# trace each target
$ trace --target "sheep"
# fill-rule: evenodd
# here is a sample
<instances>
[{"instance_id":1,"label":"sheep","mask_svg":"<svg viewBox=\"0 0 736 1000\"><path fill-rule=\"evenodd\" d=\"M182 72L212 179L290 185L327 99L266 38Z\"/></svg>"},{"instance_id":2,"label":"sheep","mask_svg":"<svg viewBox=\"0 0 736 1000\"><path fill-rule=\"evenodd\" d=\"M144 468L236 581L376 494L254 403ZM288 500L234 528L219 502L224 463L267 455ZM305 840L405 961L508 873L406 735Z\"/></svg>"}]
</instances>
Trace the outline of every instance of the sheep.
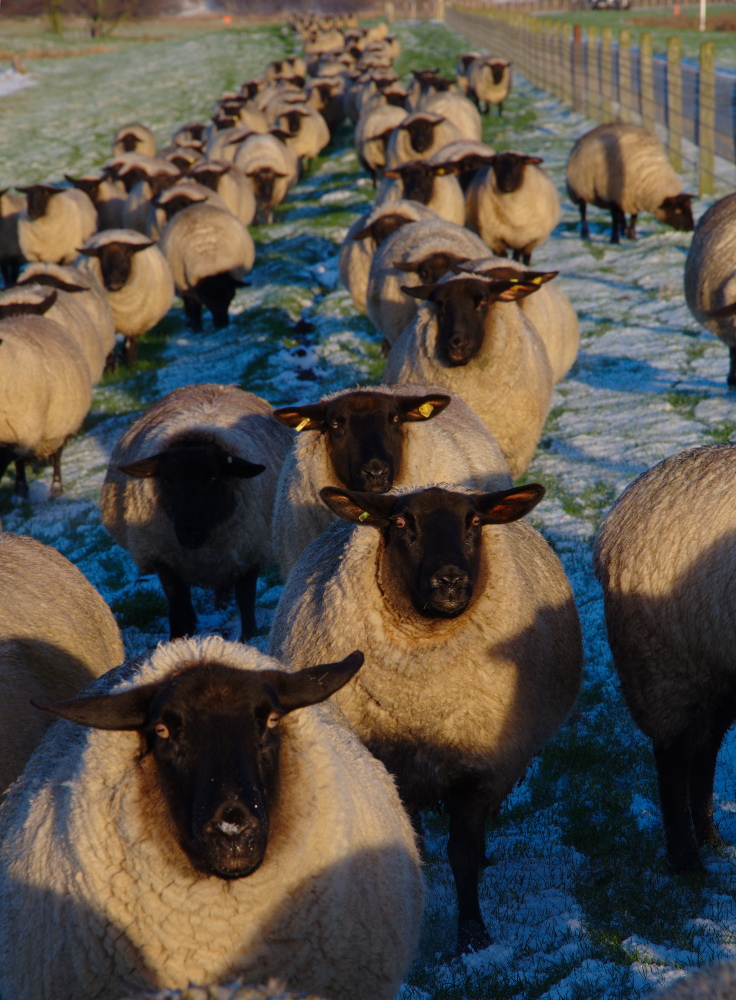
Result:
<instances>
[{"instance_id":1,"label":"sheep","mask_svg":"<svg viewBox=\"0 0 736 1000\"><path fill-rule=\"evenodd\" d=\"M549 174L538 165L543 162L541 158L509 151L495 154L488 167L478 171L467 189L466 202L468 226L478 233L494 254L505 257L508 249L512 251L514 260L530 263L533 250L544 242L558 223L561 215L560 201L553 181Z\"/></svg>"},{"instance_id":2,"label":"sheep","mask_svg":"<svg viewBox=\"0 0 736 1000\"><path fill-rule=\"evenodd\" d=\"M99 339L104 358L108 359L115 347L115 321L103 287L94 275L78 267L78 258L74 266L39 263L27 265L23 273L23 281L31 280L35 283L71 293L75 301L84 308L92 321Z\"/></svg>"},{"instance_id":3,"label":"sheep","mask_svg":"<svg viewBox=\"0 0 736 1000\"><path fill-rule=\"evenodd\" d=\"M338 263L340 282L349 292L356 307L362 312L366 312L366 297L369 273L375 251L385 239L402 226L414 221L439 218L433 210L416 202L402 200L377 206L358 218L349 228L341 246Z\"/></svg>"},{"instance_id":4,"label":"sheep","mask_svg":"<svg viewBox=\"0 0 736 1000\"><path fill-rule=\"evenodd\" d=\"M461 94L449 91L443 91L423 96L419 101L417 110L436 114L442 116L456 127L463 139L480 142L482 138L482 125L480 115L475 106L465 97Z\"/></svg>"},{"instance_id":5,"label":"sheep","mask_svg":"<svg viewBox=\"0 0 736 1000\"><path fill-rule=\"evenodd\" d=\"M90 315L81 303L75 299L75 290L83 291L83 285L53 279L43 285L35 283L33 276L23 275L21 282L13 288L0 294L0 302L4 305L26 302L37 304L46 300L49 286L57 289L57 294L51 307L43 312L46 317L62 326L67 332L70 338L83 354L87 363L91 386L95 386L103 374L108 353Z\"/></svg>"},{"instance_id":6,"label":"sheep","mask_svg":"<svg viewBox=\"0 0 736 1000\"><path fill-rule=\"evenodd\" d=\"M730 650L734 616L730 583L736 569L733 553L734 530L732 485L736 464L736 445L701 447L672 456L639 476L617 500L601 527L594 548L594 567L603 587L608 636L624 696L636 724L653 743L668 859L675 871L704 871L698 853L698 847L723 843L713 823L713 781L717 755L724 735L736 718L732 694L734 687Z\"/></svg>"},{"instance_id":7,"label":"sheep","mask_svg":"<svg viewBox=\"0 0 736 1000\"><path fill-rule=\"evenodd\" d=\"M309 82L306 88L308 103L316 109L323 117L332 135L345 119L343 96L344 90L344 81L342 77L336 75L328 77L319 77Z\"/></svg>"},{"instance_id":8,"label":"sheep","mask_svg":"<svg viewBox=\"0 0 736 1000\"><path fill-rule=\"evenodd\" d=\"M226 327L229 321L228 310L237 288L242 286L244 275L252 268L255 257L255 247L249 232L230 212L208 204L192 204L174 214L161 234L160 247L169 265L177 292L182 296L187 320L193 330L202 331L201 311L203 306L210 310L215 328Z\"/></svg>"},{"instance_id":9,"label":"sheep","mask_svg":"<svg viewBox=\"0 0 736 1000\"><path fill-rule=\"evenodd\" d=\"M71 698L93 679L124 661L123 643L115 619L100 595L75 566L53 548L34 539L0 532L0 727L3 749L0 759L0 794L18 777L51 720L32 708L29 699L45 701Z\"/></svg>"},{"instance_id":10,"label":"sheep","mask_svg":"<svg viewBox=\"0 0 736 1000\"><path fill-rule=\"evenodd\" d=\"M532 281L525 283L513 278L497 281L476 275L446 277L434 285L404 286L407 293L418 298L429 299L431 304L422 307L391 349L382 380L385 384L427 382L443 385L460 395L496 437L515 480L526 470L539 440L550 405L553 386L553 375L547 351L537 331L514 301L537 290L540 286Z\"/></svg>"},{"instance_id":11,"label":"sheep","mask_svg":"<svg viewBox=\"0 0 736 1000\"><path fill-rule=\"evenodd\" d=\"M234 585L244 635L246 639L255 633L255 598L258 573L272 562L271 516L278 475L294 434L275 421L267 401L234 387L204 384L175 389L137 418L119 440L112 453L100 500L103 525L121 547L127 550L142 573L157 573L168 600L171 639L195 633L196 619L190 596L191 585L217 590Z\"/></svg>"},{"instance_id":12,"label":"sheep","mask_svg":"<svg viewBox=\"0 0 736 1000\"><path fill-rule=\"evenodd\" d=\"M307 103L293 105L291 109L279 115L275 123L277 129L282 129L289 135L285 140L286 145L299 157L304 159L308 171L312 162L330 142L330 132L325 120L317 109Z\"/></svg>"},{"instance_id":13,"label":"sheep","mask_svg":"<svg viewBox=\"0 0 736 1000\"><path fill-rule=\"evenodd\" d=\"M213 132L208 141L205 151L206 159L229 162L233 162L237 153L240 144L250 137L259 133L250 126L239 126L231 128L224 128Z\"/></svg>"},{"instance_id":14,"label":"sheep","mask_svg":"<svg viewBox=\"0 0 736 1000\"><path fill-rule=\"evenodd\" d=\"M196 165L190 172L190 177L196 182L210 188L217 193L234 216L245 226L249 226L253 221L256 211L256 202L252 183L240 168L226 161L215 161L209 160Z\"/></svg>"},{"instance_id":15,"label":"sheep","mask_svg":"<svg viewBox=\"0 0 736 1000\"><path fill-rule=\"evenodd\" d=\"M465 220L465 198L459 183L454 175L455 169L452 164L440 163L431 163L425 160L411 160L403 163L392 169L386 169L376 194L375 203L379 205L401 200L410 200L419 202L431 208L442 218L463 227Z\"/></svg>"},{"instance_id":16,"label":"sheep","mask_svg":"<svg viewBox=\"0 0 736 1000\"><path fill-rule=\"evenodd\" d=\"M481 58L481 54L476 52L472 52L463 55L459 58L456 67L456 85L463 94L467 95L469 84L469 73L470 67L475 60Z\"/></svg>"},{"instance_id":17,"label":"sheep","mask_svg":"<svg viewBox=\"0 0 736 1000\"><path fill-rule=\"evenodd\" d=\"M137 994L124 1000L324 1000L314 995L295 994L287 990L283 983L273 978L260 987L245 985L242 979L232 983L206 986L191 986L181 990L158 990L152 993Z\"/></svg>"},{"instance_id":18,"label":"sheep","mask_svg":"<svg viewBox=\"0 0 736 1000\"><path fill-rule=\"evenodd\" d=\"M22 254L29 261L33 261L68 264L73 262L79 246L97 230L97 212L91 200L83 191L49 184L36 184L31 186L18 189L27 195L27 209L20 214L18 221L18 238Z\"/></svg>"},{"instance_id":19,"label":"sheep","mask_svg":"<svg viewBox=\"0 0 736 1000\"><path fill-rule=\"evenodd\" d=\"M395 129L388 141L386 152L386 164L388 168L394 168L407 161L419 159L427 159L437 150L451 142L464 138L453 124L440 115L427 112L415 112L408 115Z\"/></svg>"},{"instance_id":20,"label":"sheep","mask_svg":"<svg viewBox=\"0 0 736 1000\"><path fill-rule=\"evenodd\" d=\"M220 195L210 187L189 179L182 179L166 190L157 195L149 205L147 221L145 227L145 234L151 241L159 241L164 228L169 220L176 212L195 204L207 204L230 213L228 205Z\"/></svg>"},{"instance_id":21,"label":"sheep","mask_svg":"<svg viewBox=\"0 0 736 1000\"><path fill-rule=\"evenodd\" d=\"M123 165L117 174L125 185L128 192L122 215L122 224L120 228L136 230L147 235L152 202L181 178L181 172L174 164L163 160L151 160L147 162L140 156L136 162Z\"/></svg>"},{"instance_id":22,"label":"sheep","mask_svg":"<svg viewBox=\"0 0 736 1000\"><path fill-rule=\"evenodd\" d=\"M361 677L333 698L361 739L397 779L399 793L410 812L443 803L450 818L449 858L458 893L458 952L482 949L491 944L478 903L478 875L485 862L485 826L524 772L530 760L563 724L579 692L582 661L581 633L570 585L556 555L538 532L518 519L530 511L545 493L543 486L532 484L495 492L477 492L448 484L379 494L327 487L320 497L344 522L333 523L304 552L289 576L275 615L269 650L294 669L313 660L314 651L359 639L366 663Z\"/></svg>"},{"instance_id":23,"label":"sheep","mask_svg":"<svg viewBox=\"0 0 736 1000\"><path fill-rule=\"evenodd\" d=\"M418 305L417 300L402 291L402 286L433 284L450 271L452 266L487 253L485 246L479 237L463 227L444 220L436 219L405 225L385 239L374 255L369 274L366 298L367 314L383 337L385 343L389 348L415 316Z\"/></svg>"},{"instance_id":24,"label":"sheep","mask_svg":"<svg viewBox=\"0 0 736 1000\"><path fill-rule=\"evenodd\" d=\"M522 311L533 324L544 344L550 361L555 384L562 380L575 362L579 348L580 336L578 317L571 303L557 283L550 285L545 284L556 276L558 272L530 272L516 262L511 263L499 258L487 257L480 260L471 260L455 265L452 269L457 273L470 273L489 278L504 279L518 277L542 286L534 295L523 298L519 303Z\"/></svg>"},{"instance_id":25,"label":"sheep","mask_svg":"<svg viewBox=\"0 0 736 1000\"><path fill-rule=\"evenodd\" d=\"M162 150L161 157L175 166L185 175L190 172L195 165L206 161L204 155L198 148L176 145Z\"/></svg>"},{"instance_id":26,"label":"sheep","mask_svg":"<svg viewBox=\"0 0 736 1000\"><path fill-rule=\"evenodd\" d=\"M298 160L294 153L281 141L272 134L250 136L238 146L234 162L249 178L254 188L259 217L267 224L273 223L273 207L284 200L289 189L296 183L298 175Z\"/></svg>"},{"instance_id":27,"label":"sheep","mask_svg":"<svg viewBox=\"0 0 736 1000\"><path fill-rule=\"evenodd\" d=\"M97 229L119 228L122 224L123 213L127 194L123 182L112 177L108 177L104 173L74 177L65 173L65 179L74 187L84 192L90 199L94 205L97 212Z\"/></svg>"},{"instance_id":28,"label":"sheep","mask_svg":"<svg viewBox=\"0 0 736 1000\"><path fill-rule=\"evenodd\" d=\"M56 290L47 288L45 297L36 303L11 301L4 305L0 294L0 479L11 462L15 463L15 496L24 499L29 497L24 465L30 458L53 461L53 475L50 494L54 498L63 492L61 473L61 453L67 438L79 429L91 405L91 378L88 364L81 350L62 326L43 315L53 304L57 296Z\"/></svg>"},{"instance_id":29,"label":"sheep","mask_svg":"<svg viewBox=\"0 0 736 1000\"><path fill-rule=\"evenodd\" d=\"M370 109L360 116L355 129L355 146L361 166L368 172L375 186L377 174L386 165L386 148L388 140L395 127L406 117L405 109L388 104L381 104Z\"/></svg>"},{"instance_id":30,"label":"sheep","mask_svg":"<svg viewBox=\"0 0 736 1000\"><path fill-rule=\"evenodd\" d=\"M656 136L641 126L620 122L598 126L578 139L569 157L566 169L566 183L569 196L581 213L581 237L588 238L589 232L586 216L587 203L610 210L612 219L611 243L619 243L619 232L624 232L628 238L635 239L636 216L642 211L650 212L661 222L683 231L692 231L694 227L691 203L692 195L683 193L681 181L670 165L663 145ZM630 213L630 222L626 228L625 213Z\"/></svg>"},{"instance_id":31,"label":"sheep","mask_svg":"<svg viewBox=\"0 0 736 1000\"><path fill-rule=\"evenodd\" d=\"M512 84L511 62L503 59L490 57L479 57L468 66L467 77L468 81L467 90L468 96L475 101L480 111L480 104L485 102L485 113L489 113L491 104L498 104L499 116L503 115L503 102L508 96Z\"/></svg>"},{"instance_id":32,"label":"sheep","mask_svg":"<svg viewBox=\"0 0 736 1000\"><path fill-rule=\"evenodd\" d=\"M130 366L137 362L139 339L163 318L172 306L175 292L171 270L161 250L145 237L133 230L112 229L96 234L79 249L82 256L81 269L103 285L114 320L115 327L125 338L124 359Z\"/></svg>"},{"instance_id":33,"label":"sheep","mask_svg":"<svg viewBox=\"0 0 736 1000\"><path fill-rule=\"evenodd\" d=\"M138 991L231 981L234 975L258 982L278 974L293 991L315 993L338 1000L392 1000L409 966L418 939L423 899L422 877L413 832L389 775L330 709L317 706L354 674L364 659L358 651L340 661L293 674L258 650L213 637L167 643L97 680L80 699L42 706L65 720L56 722L7 797L0 816L0 992L17 1000L87 999L114 1000Z\"/></svg>"},{"instance_id":34,"label":"sheep","mask_svg":"<svg viewBox=\"0 0 736 1000\"><path fill-rule=\"evenodd\" d=\"M736 388L736 266L734 260L734 224L736 220L736 195L728 195L712 205L698 221L685 263L684 286L686 302L695 319L729 346L730 362L727 384Z\"/></svg>"},{"instance_id":35,"label":"sheep","mask_svg":"<svg viewBox=\"0 0 736 1000\"><path fill-rule=\"evenodd\" d=\"M273 413L280 422L300 432L281 470L274 503L273 544L284 581L301 553L334 519L334 513L319 501L319 491L325 486L337 483L352 489L384 492L395 486L417 486L438 478L481 489L501 489L512 485L508 467L495 438L459 397L436 386L406 384L342 390L322 398L318 403L279 408Z\"/></svg>"},{"instance_id":36,"label":"sheep","mask_svg":"<svg viewBox=\"0 0 736 1000\"><path fill-rule=\"evenodd\" d=\"M18 221L26 206L26 199L21 195L12 194L6 189L0 189L0 270L5 288L13 285L17 280L21 267L25 261L18 239Z\"/></svg>"},{"instance_id":37,"label":"sheep","mask_svg":"<svg viewBox=\"0 0 736 1000\"><path fill-rule=\"evenodd\" d=\"M736 962L731 961L696 969L680 976L663 989L652 995L653 1000L731 1000L736 994Z\"/></svg>"},{"instance_id":38,"label":"sheep","mask_svg":"<svg viewBox=\"0 0 736 1000\"><path fill-rule=\"evenodd\" d=\"M136 152L149 157L156 157L156 140L152 131L146 126L139 123L133 123L120 128L114 137L112 147L113 155Z\"/></svg>"}]
</instances>

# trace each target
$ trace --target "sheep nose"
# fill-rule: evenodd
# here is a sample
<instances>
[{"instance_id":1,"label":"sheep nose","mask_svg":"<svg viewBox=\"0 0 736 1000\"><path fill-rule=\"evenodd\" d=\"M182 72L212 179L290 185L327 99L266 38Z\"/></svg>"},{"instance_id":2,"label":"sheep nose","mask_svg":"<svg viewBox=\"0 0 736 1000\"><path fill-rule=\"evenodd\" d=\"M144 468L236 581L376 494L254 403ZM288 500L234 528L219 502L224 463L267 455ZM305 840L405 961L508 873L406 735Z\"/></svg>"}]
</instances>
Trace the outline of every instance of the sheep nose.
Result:
<instances>
[{"instance_id":1,"label":"sheep nose","mask_svg":"<svg viewBox=\"0 0 736 1000\"><path fill-rule=\"evenodd\" d=\"M246 809L238 803L226 802L218 808L208 825L210 831L229 837L237 837L243 834L249 826L257 825L258 821L248 813Z\"/></svg>"},{"instance_id":2,"label":"sheep nose","mask_svg":"<svg viewBox=\"0 0 736 1000\"><path fill-rule=\"evenodd\" d=\"M390 473L390 469L387 462L377 459L372 459L361 467L361 475L367 490L380 492L390 488L391 484Z\"/></svg>"},{"instance_id":3,"label":"sheep nose","mask_svg":"<svg viewBox=\"0 0 736 1000\"><path fill-rule=\"evenodd\" d=\"M469 585L469 578L466 572L455 566L447 565L435 572L430 579L430 585L433 589L437 590L441 589L449 592L463 590Z\"/></svg>"}]
</instances>

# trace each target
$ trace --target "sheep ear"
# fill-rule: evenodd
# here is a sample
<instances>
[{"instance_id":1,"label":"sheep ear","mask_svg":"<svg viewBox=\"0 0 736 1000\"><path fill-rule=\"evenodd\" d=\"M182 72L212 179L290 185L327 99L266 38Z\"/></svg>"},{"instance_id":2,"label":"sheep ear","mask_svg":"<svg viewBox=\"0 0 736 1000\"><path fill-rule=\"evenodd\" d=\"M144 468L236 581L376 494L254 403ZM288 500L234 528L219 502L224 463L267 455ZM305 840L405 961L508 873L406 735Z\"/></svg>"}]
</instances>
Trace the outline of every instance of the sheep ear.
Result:
<instances>
[{"instance_id":1,"label":"sheep ear","mask_svg":"<svg viewBox=\"0 0 736 1000\"><path fill-rule=\"evenodd\" d=\"M400 261L393 261L392 266L398 270L407 273L415 273L418 271L419 267L422 262Z\"/></svg>"},{"instance_id":2,"label":"sheep ear","mask_svg":"<svg viewBox=\"0 0 736 1000\"><path fill-rule=\"evenodd\" d=\"M266 466L258 463L252 463L239 457L227 454L223 456L222 463L222 470L224 475L244 479L252 478L261 474L266 470Z\"/></svg>"},{"instance_id":3,"label":"sheep ear","mask_svg":"<svg viewBox=\"0 0 736 1000\"><path fill-rule=\"evenodd\" d=\"M57 290L49 288L48 293L41 301L35 302L16 302L0 303L0 319L5 319L25 315L43 315L50 310L56 301L57 297Z\"/></svg>"},{"instance_id":4,"label":"sheep ear","mask_svg":"<svg viewBox=\"0 0 736 1000\"><path fill-rule=\"evenodd\" d=\"M340 518L351 523L360 524L366 524L380 528L387 527L397 499L395 495L350 491L328 486L320 490L320 498L327 507Z\"/></svg>"},{"instance_id":5,"label":"sheep ear","mask_svg":"<svg viewBox=\"0 0 736 1000\"><path fill-rule=\"evenodd\" d=\"M400 170L393 168L384 170L384 177L391 179L402 179L402 174Z\"/></svg>"},{"instance_id":6,"label":"sheep ear","mask_svg":"<svg viewBox=\"0 0 736 1000\"><path fill-rule=\"evenodd\" d=\"M364 654L357 649L340 662L314 666L291 673L284 671L264 671L260 676L274 687L281 707L285 714L297 709L322 702L344 686L353 677L364 662Z\"/></svg>"},{"instance_id":7,"label":"sheep ear","mask_svg":"<svg viewBox=\"0 0 736 1000\"><path fill-rule=\"evenodd\" d=\"M321 402L297 407L282 407L273 411L274 417L283 424L298 431L307 430L315 430L324 431L326 424L326 403Z\"/></svg>"},{"instance_id":8,"label":"sheep ear","mask_svg":"<svg viewBox=\"0 0 736 1000\"><path fill-rule=\"evenodd\" d=\"M119 694L84 697L62 702L46 703L31 701L34 707L59 716L77 724L105 730L137 730L143 728L146 722L149 704L161 688L161 682L137 687Z\"/></svg>"},{"instance_id":9,"label":"sheep ear","mask_svg":"<svg viewBox=\"0 0 736 1000\"><path fill-rule=\"evenodd\" d=\"M130 255L134 255L155 245L155 242L150 240L142 243L126 244L119 244L120 246L125 248Z\"/></svg>"},{"instance_id":10,"label":"sheep ear","mask_svg":"<svg viewBox=\"0 0 736 1000\"><path fill-rule=\"evenodd\" d=\"M451 396L433 393L424 396L408 397L400 397L398 401L403 421L411 422L422 421L435 417L445 409L451 402Z\"/></svg>"},{"instance_id":11,"label":"sheep ear","mask_svg":"<svg viewBox=\"0 0 736 1000\"><path fill-rule=\"evenodd\" d=\"M441 164L434 164L431 171L437 176L444 176L456 174L459 172L457 165L452 163L445 163Z\"/></svg>"},{"instance_id":12,"label":"sheep ear","mask_svg":"<svg viewBox=\"0 0 736 1000\"><path fill-rule=\"evenodd\" d=\"M707 312L706 317L715 319L722 318L727 318L736 315L736 302L734 302L729 304Z\"/></svg>"},{"instance_id":13,"label":"sheep ear","mask_svg":"<svg viewBox=\"0 0 736 1000\"><path fill-rule=\"evenodd\" d=\"M537 165L543 163L543 158L535 156L524 156L524 163L526 164L533 165Z\"/></svg>"},{"instance_id":14,"label":"sheep ear","mask_svg":"<svg viewBox=\"0 0 736 1000\"><path fill-rule=\"evenodd\" d=\"M135 462L117 466L118 470L134 478L151 478L156 476L164 454L158 454Z\"/></svg>"},{"instance_id":15,"label":"sheep ear","mask_svg":"<svg viewBox=\"0 0 736 1000\"><path fill-rule=\"evenodd\" d=\"M495 492L476 497L475 501L481 515L481 523L485 525L508 523L518 520L530 512L541 500L545 494L545 487L537 482L503 491Z\"/></svg>"},{"instance_id":16,"label":"sheep ear","mask_svg":"<svg viewBox=\"0 0 736 1000\"><path fill-rule=\"evenodd\" d=\"M512 279L496 280L494 275L494 279L489 283L489 291L492 300L505 302L512 301L517 301L539 290L542 284L517 278Z\"/></svg>"},{"instance_id":17,"label":"sheep ear","mask_svg":"<svg viewBox=\"0 0 736 1000\"><path fill-rule=\"evenodd\" d=\"M439 286L437 282L430 285L401 286L401 291L410 296L418 299L427 300L432 300L432 296Z\"/></svg>"},{"instance_id":18,"label":"sheep ear","mask_svg":"<svg viewBox=\"0 0 736 1000\"><path fill-rule=\"evenodd\" d=\"M84 246L77 249L78 253L86 256L99 258L101 254L102 247L86 247Z\"/></svg>"}]
</instances>

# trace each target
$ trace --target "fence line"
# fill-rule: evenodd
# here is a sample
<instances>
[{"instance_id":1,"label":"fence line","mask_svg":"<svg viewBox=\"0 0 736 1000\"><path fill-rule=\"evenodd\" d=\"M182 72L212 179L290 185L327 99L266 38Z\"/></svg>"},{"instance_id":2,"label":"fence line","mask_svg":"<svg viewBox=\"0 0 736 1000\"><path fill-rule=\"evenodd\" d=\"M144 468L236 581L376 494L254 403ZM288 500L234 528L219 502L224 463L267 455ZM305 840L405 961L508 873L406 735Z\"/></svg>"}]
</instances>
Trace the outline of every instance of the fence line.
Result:
<instances>
[{"instance_id":1,"label":"fence line","mask_svg":"<svg viewBox=\"0 0 736 1000\"><path fill-rule=\"evenodd\" d=\"M698 171L699 195L712 194L715 180L732 188L736 187L736 175L728 165L736 164L736 73L716 68L714 43L701 43L699 62L682 59L679 38L670 38L666 54L653 53L651 33L641 34L639 49L631 47L630 31L623 29L616 39L609 28L599 32L593 27L584 32L579 25L563 23L551 30L548 22L527 14L496 10L480 15L448 6L444 16L448 26L471 39L473 49L483 47L512 61L516 70L534 85L549 92L596 121L623 120L642 124L653 131L657 125L666 131L669 156L676 171L686 166Z\"/></svg>"}]
</instances>

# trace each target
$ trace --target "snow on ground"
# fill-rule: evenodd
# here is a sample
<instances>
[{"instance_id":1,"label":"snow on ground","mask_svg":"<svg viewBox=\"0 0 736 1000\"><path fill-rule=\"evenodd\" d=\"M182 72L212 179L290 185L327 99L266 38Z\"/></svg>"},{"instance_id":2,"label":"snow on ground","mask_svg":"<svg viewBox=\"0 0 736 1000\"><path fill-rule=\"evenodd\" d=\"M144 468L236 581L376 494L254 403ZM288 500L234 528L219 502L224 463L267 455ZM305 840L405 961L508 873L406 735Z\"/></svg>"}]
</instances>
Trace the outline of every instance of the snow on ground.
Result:
<instances>
[{"instance_id":1,"label":"snow on ground","mask_svg":"<svg viewBox=\"0 0 736 1000\"><path fill-rule=\"evenodd\" d=\"M549 493L530 518L554 547L572 581L584 630L587 685L573 718L534 762L489 832L480 901L494 944L481 953L454 960L455 895L445 855L445 819L426 815L428 901L420 951L401 1000L504 998L564 1000L638 998L696 965L736 955L736 849L707 856L708 877L686 881L670 876L664 860L652 754L621 703L606 641L600 590L591 571L591 544L612 499L642 470L682 449L729 439L736 428L736 397L726 391L727 349L694 323L683 301L682 272L690 238L642 216L636 242L610 246L608 217L592 209L591 240L582 242L571 203L565 201L562 221L547 244L534 253L534 266L561 270L559 281L579 312L583 336L579 361L557 389L543 437L526 479L543 481ZM312 175L302 181L269 229L254 230L259 252L249 288L239 291L229 327L197 336L185 330L178 306L143 345L140 370L109 375L97 390L86 430L65 449L66 497L48 501L49 470L33 479L30 503L13 508L9 486L0 487L0 508L6 530L28 533L56 546L82 569L114 607L131 656L166 638L165 603L155 578L140 579L130 559L104 534L96 506L110 449L137 412L166 392L193 381L231 381L280 405L314 399L335 388L381 378L380 340L337 283L336 255L345 230L373 197L344 129ZM100 163L119 118L152 120L162 138L184 119L203 114L216 93L253 73L291 41L274 29L253 35L210 36L108 57L109 87L98 57L60 61L47 71L44 108L17 103L33 122L23 122L5 170L10 181L28 182L28 174L54 176ZM494 146L540 154L564 193L564 165L573 141L592 124L518 78L504 118L488 117L485 136ZM404 54L400 68L439 64L447 71L468 43L440 26L399 25ZM731 738L720 756L715 819L729 843L736 843L736 743ZM237 636L236 611L220 609L202 592L195 599L202 629ZM281 587L273 568L259 581L258 644L262 649ZM95 102L78 95L61 135L56 124L85 66L96 82ZM136 77L132 94L121 87L127 72ZM238 67L217 56L219 44Z\"/></svg>"},{"instance_id":2,"label":"snow on ground","mask_svg":"<svg viewBox=\"0 0 736 1000\"><path fill-rule=\"evenodd\" d=\"M31 75L18 72L14 69L10 69L0 73L0 97L5 97L27 87L36 85L37 81Z\"/></svg>"}]
</instances>

